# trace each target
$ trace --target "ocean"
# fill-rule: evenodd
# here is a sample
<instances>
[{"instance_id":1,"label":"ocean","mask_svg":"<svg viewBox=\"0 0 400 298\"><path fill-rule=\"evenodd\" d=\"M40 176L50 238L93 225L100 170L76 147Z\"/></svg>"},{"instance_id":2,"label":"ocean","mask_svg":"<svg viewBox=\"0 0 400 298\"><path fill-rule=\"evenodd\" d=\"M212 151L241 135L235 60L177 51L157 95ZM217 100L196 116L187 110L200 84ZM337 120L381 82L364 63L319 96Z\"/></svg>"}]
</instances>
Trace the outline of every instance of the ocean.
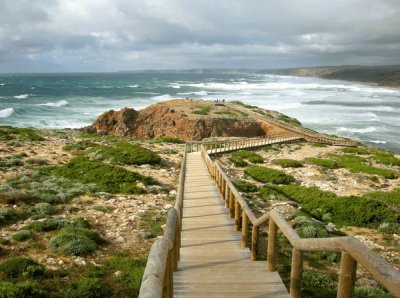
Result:
<instances>
[{"instance_id":1,"label":"ocean","mask_svg":"<svg viewBox=\"0 0 400 298\"><path fill-rule=\"evenodd\" d=\"M157 102L177 98L193 98L239 100L245 103L281 112L300 120L304 126L326 133L352 138L384 148L400 152L400 90L352 82L299 77L270 75L247 72L236 72L228 73L216 72L164 72L77 74L0 74L0 125L9 125L23 127L50 128L77 128L91 124L100 113L112 109L116 110L126 107L140 109Z\"/></svg>"}]
</instances>

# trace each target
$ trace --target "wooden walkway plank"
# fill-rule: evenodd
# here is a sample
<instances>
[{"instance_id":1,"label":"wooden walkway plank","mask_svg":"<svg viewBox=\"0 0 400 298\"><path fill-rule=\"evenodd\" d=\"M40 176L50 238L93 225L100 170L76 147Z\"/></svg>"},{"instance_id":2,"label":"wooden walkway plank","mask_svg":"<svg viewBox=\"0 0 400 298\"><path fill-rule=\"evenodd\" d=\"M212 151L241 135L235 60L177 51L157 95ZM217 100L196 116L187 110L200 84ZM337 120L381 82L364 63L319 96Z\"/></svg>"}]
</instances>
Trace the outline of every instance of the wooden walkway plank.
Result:
<instances>
[{"instance_id":1,"label":"wooden walkway plank","mask_svg":"<svg viewBox=\"0 0 400 298\"><path fill-rule=\"evenodd\" d=\"M215 184L211 179L200 153L196 152L188 154L185 186L182 233L181 237L182 241L180 260L178 267L178 271L174 273L174 297L290 297L278 273L274 272L267 272L265 262L251 261L249 249L241 247L241 234L233 231L234 220L229 218L227 210Z\"/></svg>"}]
</instances>

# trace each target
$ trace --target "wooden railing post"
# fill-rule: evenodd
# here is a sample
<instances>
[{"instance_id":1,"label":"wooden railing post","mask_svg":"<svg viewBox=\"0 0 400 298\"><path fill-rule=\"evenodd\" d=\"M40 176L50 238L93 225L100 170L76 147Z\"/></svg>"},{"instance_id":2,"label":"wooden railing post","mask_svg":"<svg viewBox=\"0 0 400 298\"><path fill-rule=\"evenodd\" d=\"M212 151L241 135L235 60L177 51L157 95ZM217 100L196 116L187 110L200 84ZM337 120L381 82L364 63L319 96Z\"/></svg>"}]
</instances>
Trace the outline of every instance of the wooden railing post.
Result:
<instances>
[{"instance_id":1,"label":"wooden railing post","mask_svg":"<svg viewBox=\"0 0 400 298\"><path fill-rule=\"evenodd\" d=\"M243 209L242 214L242 243L241 241L242 248L243 248L247 247L248 229L248 218L246 213Z\"/></svg>"},{"instance_id":2,"label":"wooden railing post","mask_svg":"<svg viewBox=\"0 0 400 298\"><path fill-rule=\"evenodd\" d=\"M356 278L357 262L350 255L345 252L342 252L341 256L340 271L338 288L337 297L340 298L350 298L353 296L355 280Z\"/></svg>"},{"instance_id":3,"label":"wooden railing post","mask_svg":"<svg viewBox=\"0 0 400 298\"><path fill-rule=\"evenodd\" d=\"M251 250L251 257L252 261L256 261L257 260L257 256L259 239L259 227L257 226L253 226L252 229L252 233Z\"/></svg>"},{"instance_id":4,"label":"wooden railing post","mask_svg":"<svg viewBox=\"0 0 400 298\"><path fill-rule=\"evenodd\" d=\"M235 198L235 220L234 229L235 231L239 231L240 229L240 205L237 198Z\"/></svg>"},{"instance_id":5,"label":"wooden railing post","mask_svg":"<svg viewBox=\"0 0 400 298\"><path fill-rule=\"evenodd\" d=\"M224 193L225 207L228 208L229 208L229 194L230 190L226 180L224 182L225 188Z\"/></svg>"},{"instance_id":6,"label":"wooden railing post","mask_svg":"<svg viewBox=\"0 0 400 298\"><path fill-rule=\"evenodd\" d=\"M290 280L290 297L293 298L299 298L300 296L300 291L301 279L303 268L303 252L294 248L292 250L291 275Z\"/></svg>"},{"instance_id":7,"label":"wooden railing post","mask_svg":"<svg viewBox=\"0 0 400 298\"><path fill-rule=\"evenodd\" d=\"M277 242L277 226L273 220L272 218L269 219L268 238L267 259L267 267L268 271L275 271L276 252Z\"/></svg>"},{"instance_id":8,"label":"wooden railing post","mask_svg":"<svg viewBox=\"0 0 400 298\"><path fill-rule=\"evenodd\" d=\"M229 193L229 216L230 218L234 218L234 196L232 190L230 190Z\"/></svg>"}]
</instances>

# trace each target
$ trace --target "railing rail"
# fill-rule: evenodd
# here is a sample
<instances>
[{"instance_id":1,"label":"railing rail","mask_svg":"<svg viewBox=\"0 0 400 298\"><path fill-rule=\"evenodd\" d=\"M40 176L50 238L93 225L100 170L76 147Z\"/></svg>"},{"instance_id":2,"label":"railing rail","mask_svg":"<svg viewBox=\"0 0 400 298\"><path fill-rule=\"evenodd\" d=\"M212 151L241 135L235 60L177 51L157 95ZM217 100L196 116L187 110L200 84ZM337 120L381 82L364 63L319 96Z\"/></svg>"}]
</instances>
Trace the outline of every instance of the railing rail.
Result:
<instances>
[{"instance_id":1,"label":"railing rail","mask_svg":"<svg viewBox=\"0 0 400 298\"><path fill-rule=\"evenodd\" d=\"M303 253L307 251L325 251L341 252L341 258L338 291L337 297L352 297L356 276L357 263L361 264L379 282L396 297L400 297L400 273L385 260L376 254L354 237L310 238L302 239L278 211L272 210L258 218L257 217L237 190L217 160L213 162L208 154L217 152L207 150L205 146L201 146L201 153L211 176L215 181L229 211L229 216L235 219L234 229L242 233L242 247L250 246L252 260L256 260L257 256L261 226L268 225L267 258L266 266L268 270L275 271L277 251L277 232L278 228L287 239L293 248L290 284L290 297L300 297L300 288L303 265ZM248 238L250 232L252 242L248 246ZM248 229L251 225L251 232Z\"/></svg>"},{"instance_id":2,"label":"railing rail","mask_svg":"<svg viewBox=\"0 0 400 298\"><path fill-rule=\"evenodd\" d=\"M187 151L187 146L185 146L184 156L182 161L176 201L174 207L169 209L164 235L161 239L157 239L153 244L150 250L139 294L139 298L150 298L173 297L173 272L177 270L180 256L181 238L181 232L183 209L184 188L186 171Z\"/></svg>"},{"instance_id":3,"label":"railing rail","mask_svg":"<svg viewBox=\"0 0 400 298\"><path fill-rule=\"evenodd\" d=\"M267 115L262 115L255 112L232 103L224 103L231 109L246 113L250 115L255 119L263 122L267 122L272 123L277 126L293 132L299 134L303 135L307 141L319 142L333 145L348 146L357 146L359 143L355 141L343 139L344 138L336 138L331 136L325 135L318 133L314 133L308 129L293 125L289 123L279 120Z\"/></svg>"}]
</instances>

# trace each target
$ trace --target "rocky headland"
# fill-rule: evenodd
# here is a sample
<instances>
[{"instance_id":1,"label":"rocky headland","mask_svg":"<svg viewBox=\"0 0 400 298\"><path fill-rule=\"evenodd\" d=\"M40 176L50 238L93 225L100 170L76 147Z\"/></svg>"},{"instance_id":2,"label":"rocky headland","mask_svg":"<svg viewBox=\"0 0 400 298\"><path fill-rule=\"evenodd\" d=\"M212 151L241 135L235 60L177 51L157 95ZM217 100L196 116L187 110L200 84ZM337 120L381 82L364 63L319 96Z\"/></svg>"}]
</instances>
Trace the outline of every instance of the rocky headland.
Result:
<instances>
[{"instance_id":1,"label":"rocky headland","mask_svg":"<svg viewBox=\"0 0 400 298\"><path fill-rule=\"evenodd\" d=\"M296 68L273 70L266 70L261 72L280 75L284 75L308 77L317 77L327 79L331 79L353 81L370 83L374 83L381 86L400 88L400 66L328 66L324 67L312 67Z\"/></svg>"}]
</instances>

